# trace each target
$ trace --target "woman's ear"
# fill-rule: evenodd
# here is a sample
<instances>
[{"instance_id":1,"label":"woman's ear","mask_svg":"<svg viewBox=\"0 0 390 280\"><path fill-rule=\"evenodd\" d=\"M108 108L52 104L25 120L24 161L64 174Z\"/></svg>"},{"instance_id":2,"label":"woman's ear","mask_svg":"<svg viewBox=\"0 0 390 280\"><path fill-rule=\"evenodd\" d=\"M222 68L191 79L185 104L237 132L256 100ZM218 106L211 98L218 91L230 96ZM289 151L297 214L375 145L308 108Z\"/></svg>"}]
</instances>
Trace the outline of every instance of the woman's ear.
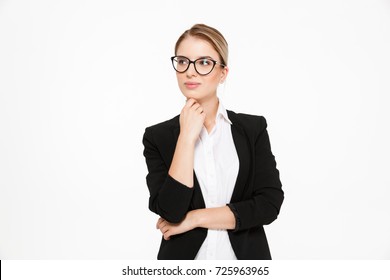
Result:
<instances>
[{"instance_id":1,"label":"woman's ear","mask_svg":"<svg viewBox=\"0 0 390 280\"><path fill-rule=\"evenodd\" d=\"M226 66L224 66L223 70L221 72L220 84L224 83L225 79L226 80L229 70L230 69Z\"/></svg>"}]
</instances>

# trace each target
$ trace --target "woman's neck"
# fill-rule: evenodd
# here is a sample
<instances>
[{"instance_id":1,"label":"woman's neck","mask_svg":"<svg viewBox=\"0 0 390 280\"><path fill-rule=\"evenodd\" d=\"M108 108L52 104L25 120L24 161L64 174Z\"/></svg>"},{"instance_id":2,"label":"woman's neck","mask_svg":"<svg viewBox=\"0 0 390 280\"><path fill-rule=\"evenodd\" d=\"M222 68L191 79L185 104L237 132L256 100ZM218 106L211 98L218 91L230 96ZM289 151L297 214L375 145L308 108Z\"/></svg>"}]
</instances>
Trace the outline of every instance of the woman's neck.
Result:
<instances>
[{"instance_id":1,"label":"woman's neck","mask_svg":"<svg viewBox=\"0 0 390 280\"><path fill-rule=\"evenodd\" d=\"M209 133L210 133L214 126L217 112L218 111L219 101L218 97L216 95L210 99L206 100L198 100L199 104L203 107L205 114L206 112L206 117L204 123L204 125Z\"/></svg>"}]
</instances>

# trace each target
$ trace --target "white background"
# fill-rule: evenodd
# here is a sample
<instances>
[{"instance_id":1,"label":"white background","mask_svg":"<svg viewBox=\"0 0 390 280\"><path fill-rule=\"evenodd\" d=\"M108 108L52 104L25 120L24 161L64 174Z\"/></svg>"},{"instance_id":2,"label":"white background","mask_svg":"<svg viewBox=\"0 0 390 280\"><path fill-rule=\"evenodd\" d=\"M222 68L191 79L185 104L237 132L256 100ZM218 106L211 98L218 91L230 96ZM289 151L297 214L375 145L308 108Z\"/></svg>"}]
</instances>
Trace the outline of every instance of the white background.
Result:
<instances>
[{"instance_id":1,"label":"white background","mask_svg":"<svg viewBox=\"0 0 390 280\"><path fill-rule=\"evenodd\" d=\"M157 216L148 210L148 192L145 180L147 170L143 155L142 137L145 127L178 115L184 102L169 59L178 36L195 23L206 23L220 30L229 42L230 52L228 82L221 88L220 97L226 108L236 111L266 116L272 147L277 160L286 197L279 218L266 229L274 259L390 259L390 179L388 175L390 163L390 113L389 106L390 82L390 2L385 0L271 1L119 1L94 1L90 0L52 1L0 0L0 259L155 259L161 237L155 226Z\"/></svg>"}]
</instances>

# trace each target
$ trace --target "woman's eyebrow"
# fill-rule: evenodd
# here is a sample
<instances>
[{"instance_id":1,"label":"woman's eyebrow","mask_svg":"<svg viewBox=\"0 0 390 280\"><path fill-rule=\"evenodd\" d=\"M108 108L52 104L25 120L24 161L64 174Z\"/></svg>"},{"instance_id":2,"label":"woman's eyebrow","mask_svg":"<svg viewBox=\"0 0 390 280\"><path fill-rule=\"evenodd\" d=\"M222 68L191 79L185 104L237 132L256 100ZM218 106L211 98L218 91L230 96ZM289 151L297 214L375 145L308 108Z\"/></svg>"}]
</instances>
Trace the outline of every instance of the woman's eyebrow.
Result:
<instances>
[{"instance_id":1,"label":"woman's eyebrow","mask_svg":"<svg viewBox=\"0 0 390 280\"><path fill-rule=\"evenodd\" d=\"M205 58L212 59L212 57L210 56L201 56L197 58L200 59L204 59Z\"/></svg>"},{"instance_id":2,"label":"woman's eyebrow","mask_svg":"<svg viewBox=\"0 0 390 280\"><path fill-rule=\"evenodd\" d=\"M209 59L213 59L211 56L207 55L203 56L200 56L195 59L195 60L198 59L205 59L205 58ZM182 55L177 55L178 57L182 57L190 59L191 58L186 57L188 56Z\"/></svg>"}]
</instances>

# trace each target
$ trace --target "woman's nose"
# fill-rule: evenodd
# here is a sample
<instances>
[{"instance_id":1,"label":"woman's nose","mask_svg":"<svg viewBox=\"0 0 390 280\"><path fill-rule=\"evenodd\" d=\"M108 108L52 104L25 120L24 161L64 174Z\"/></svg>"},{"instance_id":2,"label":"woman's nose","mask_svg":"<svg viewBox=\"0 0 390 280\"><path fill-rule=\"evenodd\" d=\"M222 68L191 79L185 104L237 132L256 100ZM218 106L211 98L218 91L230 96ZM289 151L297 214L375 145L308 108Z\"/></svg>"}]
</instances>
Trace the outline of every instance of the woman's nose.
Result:
<instances>
[{"instance_id":1,"label":"woman's nose","mask_svg":"<svg viewBox=\"0 0 390 280\"><path fill-rule=\"evenodd\" d=\"M195 69L195 63L191 62L188 69L187 69L186 73L187 77L196 76L197 73Z\"/></svg>"}]
</instances>

